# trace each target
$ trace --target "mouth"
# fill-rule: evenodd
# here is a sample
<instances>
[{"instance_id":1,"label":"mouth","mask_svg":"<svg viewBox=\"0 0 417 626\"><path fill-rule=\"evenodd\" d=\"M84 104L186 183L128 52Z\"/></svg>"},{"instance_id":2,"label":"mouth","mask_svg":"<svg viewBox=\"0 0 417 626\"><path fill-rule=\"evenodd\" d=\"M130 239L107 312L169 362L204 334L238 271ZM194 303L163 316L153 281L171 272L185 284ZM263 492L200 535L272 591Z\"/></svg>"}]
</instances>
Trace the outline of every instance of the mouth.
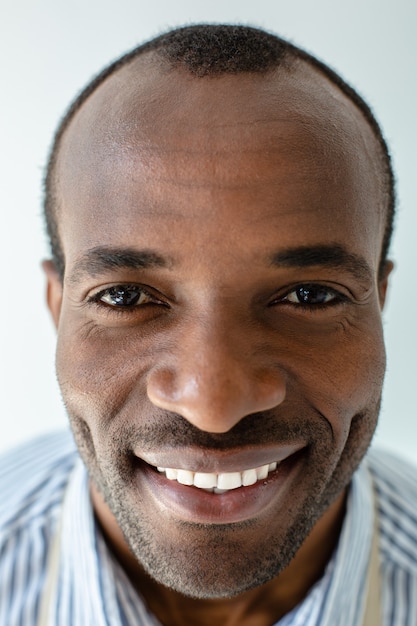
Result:
<instances>
[{"instance_id":1,"label":"mouth","mask_svg":"<svg viewBox=\"0 0 417 626\"><path fill-rule=\"evenodd\" d=\"M205 457L200 450L190 448L147 456L146 461L143 457L138 459L136 474L137 486L143 496L150 500L160 513L180 521L201 524L228 524L245 521L263 516L271 507L276 511L285 511L292 497L291 488L298 479L304 467L307 445L294 445L262 450L253 449L233 453L210 451ZM181 467L176 466L175 460L181 459Z\"/></svg>"}]
</instances>

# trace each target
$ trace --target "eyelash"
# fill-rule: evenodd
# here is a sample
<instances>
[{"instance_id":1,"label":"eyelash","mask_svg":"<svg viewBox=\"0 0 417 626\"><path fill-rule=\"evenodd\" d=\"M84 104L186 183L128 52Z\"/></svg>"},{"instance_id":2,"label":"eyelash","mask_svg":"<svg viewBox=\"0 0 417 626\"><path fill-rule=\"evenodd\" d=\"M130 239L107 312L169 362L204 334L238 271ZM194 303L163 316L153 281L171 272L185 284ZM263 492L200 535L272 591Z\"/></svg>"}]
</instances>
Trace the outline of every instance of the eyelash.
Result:
<instances>
[{"instance_id":1,"label":"eyelash","mask_svg":"<svg viewBox=\"0 0 417 626\"><path fill-rule=\"evenodd\" d=\"M287 291L284 295L274 299L269 306L285 305L294 307L303 312L315 312L349 302L349 298L337 290L320 283L303 283L295 286L290 290ZM315 291L332 297L328 302L322 302L310 303L306 301L304 302L295 302L288 299L291 294L304 291L305 293Z\"/></svg>"},{"instance_id":2,"label":"eyelash","mask_svg":"<svg viewBox=\"0 0 417 626\"><path fill-rule=\"evenodd\" d=\"M107 309L108 313L122 314L132 312L147 305L168 306L166 303L142 287L130 284L120 284L102 290L92 296L88 300L88 304L93 304L102 309ZM303 312L317 311L336 306L349 301L349 298L333 288L317 283L303 283L295 286L286 292L284 295L274 299L268 306L271 307L282 305L294 307ZM331 299L323 302L310 303L306 300L297 302L289 299L290 295L298 293L295 297L300 297L304 293L305 298L315 290L317 296L322 296L324 301L329 295ZM114 298L125 299L128 291L134 292L133 298L131 303L124 303L119 304L103 301L103 297L113 295ZM149 301L140 304L137 303L142 297L149 298Z\"/></svg>"},{"instance_id":3,"label":"eyelash","mask_svg":"<svg viewBox=\"0 0 417 626\"><path fill-rule=\"evenodd\" d=\"M145 289L137 285L127 284L120 284L102 290L88 298L88 304L92 304L106 310L110 313L121 313L132 312L147 305L169 306L167 304ZM134 295L132 299L133 303L127 303L118 305L113 303L103 301L104 296L109 296L113 292L114 297L124 298L128 291L133 291ZM138 304L138 302L142 296L149 298L149 302Z\"/></svg>"}]
</instances>

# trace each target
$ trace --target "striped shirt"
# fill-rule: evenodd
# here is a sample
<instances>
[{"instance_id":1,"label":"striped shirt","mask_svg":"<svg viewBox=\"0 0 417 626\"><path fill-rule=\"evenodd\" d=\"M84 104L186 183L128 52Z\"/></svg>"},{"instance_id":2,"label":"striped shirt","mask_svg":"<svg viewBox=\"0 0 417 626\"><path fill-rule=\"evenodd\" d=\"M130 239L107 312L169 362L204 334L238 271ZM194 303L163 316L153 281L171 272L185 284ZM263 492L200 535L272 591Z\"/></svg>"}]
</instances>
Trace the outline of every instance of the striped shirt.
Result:
<instances>
[{"instance_id":1,"label":"striped shirt","mask_svg":"<svg viewBox=\"0 0 417 626\"><path fill-rule=\"evenodd\" d=\"M61 535L59 570L48 622L50 626L158 626L159 622L147 610L146 606L107 547L96 525L89 496L87 474L69 433L59 433L42 437L4 455L0 461L0 626L36 626L47 569L47 557L60 519ZM371 547L374 519L373 484L376 490L380 539L380 556L383 626L417 626L417 470L387 453L371 452L352 479L346 515L338 546L322 577L301 604L279 621L275 626L361 626L365 600L365 581Z\"/></svg>"}]
</instances>

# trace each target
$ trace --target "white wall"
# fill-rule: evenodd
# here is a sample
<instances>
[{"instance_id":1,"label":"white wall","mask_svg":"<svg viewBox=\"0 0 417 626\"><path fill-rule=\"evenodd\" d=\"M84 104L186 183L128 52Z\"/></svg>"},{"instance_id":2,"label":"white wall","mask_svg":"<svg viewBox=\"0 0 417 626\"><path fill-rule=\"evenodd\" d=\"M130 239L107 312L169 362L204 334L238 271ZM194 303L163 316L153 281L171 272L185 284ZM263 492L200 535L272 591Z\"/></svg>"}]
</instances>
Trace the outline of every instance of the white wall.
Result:
<instances>
[{"instance_id":1,"label":"white wall","mask_svg":"<svg viewBox=\"0 0 417 626\"><path fill-rule=\"evenodd\" d=\"M60 426L66 422L53 370L54 332L44 304L40 259L47 253L41 217L41 177L47 151L54 128L68 103L89 78L105 64L129 48L169 27L195 21L236 21L265 27L293 40L330 63L364 95L374 108L392 148L399 181L399 214L393 255L398 265L385 317L385 324L389 358L383 410L376 442L417 461L417 415L415 409L416 335L414 321L417 316L417 283L414 267L417 263L416 160L417 126L415 116L417 109L416 59L417 47L417 12L414 0L261 0L154 0L146 3L136 0L2 0L0 10L1 97L0 102L0 198L1 270L0 295L0 393L1 400L0 449L36 433Z\"/></svg>"}]
</instances>

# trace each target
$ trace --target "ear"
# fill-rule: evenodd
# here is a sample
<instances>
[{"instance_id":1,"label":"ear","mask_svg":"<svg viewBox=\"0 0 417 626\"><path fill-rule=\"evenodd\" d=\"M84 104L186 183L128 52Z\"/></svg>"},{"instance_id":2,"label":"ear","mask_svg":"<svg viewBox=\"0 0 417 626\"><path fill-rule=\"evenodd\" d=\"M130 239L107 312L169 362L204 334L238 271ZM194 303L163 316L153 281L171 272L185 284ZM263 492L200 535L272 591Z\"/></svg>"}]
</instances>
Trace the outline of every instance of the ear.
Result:
<instances>
[{"instance_id":1,"label":"ear","mask_svg":"<svg viewBox=\"0 0 417 626\"><path fill-rule=\"evenodd\" d=\"M47 290L46 295L47 305L52 316L56 328L58 327L63 295L63 287L62 280L57 271L54 263L50 260L46 260L42 262L42 266L47 278Z\"/></svg>"},{"instance_id":2,"label":"ear","mask_svg":"<svg viewBox=\"0 0 417 626\"><path fill-rule=\"evenodd\" d=\"M380 302L381 310L383 309L385 304L388 286L389 281L389 277L394 267L393 261L387 260L385 264L383 273L379 281L379 298Z\"/></svg>"}]
</instances>

